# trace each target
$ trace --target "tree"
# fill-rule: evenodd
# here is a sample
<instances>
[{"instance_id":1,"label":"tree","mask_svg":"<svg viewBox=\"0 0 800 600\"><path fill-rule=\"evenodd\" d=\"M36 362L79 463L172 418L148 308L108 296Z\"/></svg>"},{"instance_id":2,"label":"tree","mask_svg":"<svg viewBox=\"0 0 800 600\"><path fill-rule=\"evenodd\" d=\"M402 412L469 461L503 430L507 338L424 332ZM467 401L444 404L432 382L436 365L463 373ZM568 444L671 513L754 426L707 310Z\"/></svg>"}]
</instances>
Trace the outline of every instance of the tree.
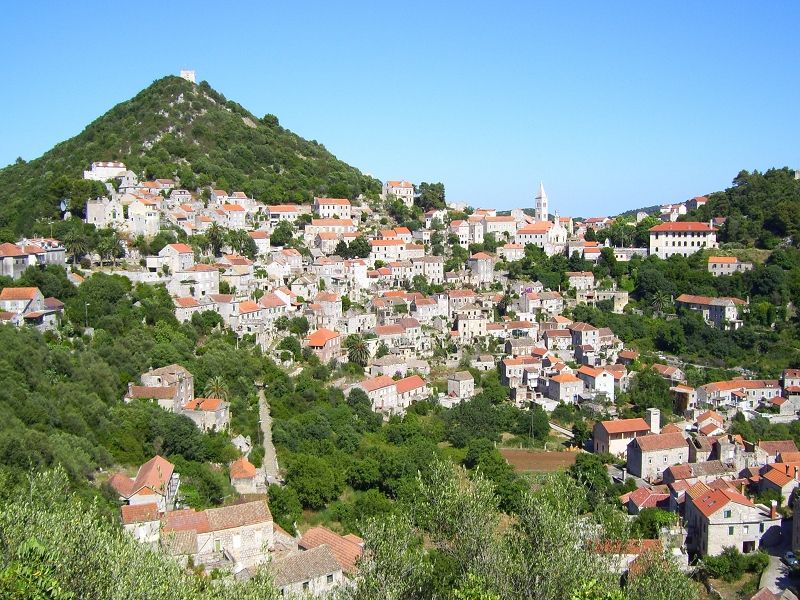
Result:
<instances>
[{"instance_id":1,"label":"tree","mask_svg":"<svg viewBox=\"0 0 800 600\"><path fill-rule=\"evenodd\" d=\"M308 508L316 510L324 508L326 504L337 497L341 492L343 485L343 478L341 473L333 469L330 463L326 460L316 456L305 454L296 454L288 466L286 474L287 486L294 490L302 505Z\"/></svg>"},{"instance_id":2,"label":"tree","mask_svg":"<svg viewBox=\"0 0 800 600\"><path fill-rule=\"evenodd\" d=\"M80 257L87 253L89 248L89 243L85 236L75 230L71 230L64 240L65 248L72 256L72 262L74 266L79 258Z\"/></svg>"},{"instance_id":3,"label":"tree","mask_svg":"<svg viewBox=\"0 0 800 600\"><path fill-rule=\"evenodd\" d=\"M213 256L219 256L222 248L225 242L225 233L222 227L221 227L216 223L212 223L207 232L205 233L212 252Z\"/></svg>"},{"instance_id":4,"label":"tree","mask_svg":"<svg viewBox=\"0 0 800 600\"><path fill-rule=\"evenodd\" d=\"M310 326L307 318L303 316L294 317L289 320L288 328L291 334L302 336L307 334L309 330Z\"/></svg>"},{"instance_id":5,"label":"tree","mask_svg":"<svg viewBox=\"0 0 800 600\"><path fill-rule=\"evenodd\" d=\"M205 397L219 399L227 401L229 394L229 390L227 385L221 376L214 376L208 380L204 388L204 393Z\"/></svg>"},{"instance_id":6,"label":"tree","mask_svg":"<svg viewBox=\"0 0 800 600\"><path fill-rule=\"evenodd\" d=\"M417 195L416 202L424 211L435 209L442 209L446 208L445 193L445 188L443 183L433 183L421 182L415 191Z\"/></svg>"},{"instance_id":7,"label":"tree","mask_svg":"<svg viewBox=\"0 0 800 600\"><path fill-rule=\"evenodd\" d=\"M363 367L366 367L370 355L368 346L363 336L356 334L350 334L345 340L344 346L348 354L348 360Z\"/></svg>"},{"instance_id":8,"label":"tree","mask_svg":"<svg viewBox=\"0 0 800 600\"><path fill-rule=\"evenodd\" d=\"M350 258L366 258L371 253L371 246L368 240L362 235L360 235L349 243Z\"/></svg>"},{"instance_id":9,"label":"tree","mask_svg":"<svg viewBox=\"0 0 800 600\"><path fill-rule=\"evenodd\" d=\"M281 220L273 231L269 241L272 246L287 246L292 240L294 235L295 229L291 223L287 220Z\"/></svg>"},{"instance_id":10,"label":"tree","mask_svg":"<svg viewBox=\"0 0 800 600\"><path fill-rule=\"evenodd\" d=\"M574 464L568 470L569 475L586 490L586 503L584 510L594 510L607 496L611 487L611 480L605 465L598 455L585 453L579 453Z\"/></svg>"},{"instance_id":11,"label":"tree","mask_svg":"<svg viewBox=\"0 0 800 600\"><path fill-rule=\"evenodd\" d=\"M639 513L634 520L632 533L639 537L647 539L658 539L660 536L660 528L672 525L675 521L675 514L656 508L644 508Z\"/></svg>"},{"instance_id":12,"label":"tree","mask_svg":"<svg viewBox=\"0 0 800 600\"><path fill-rule=\"evenodd\" d=\"M292 534L295 530L295 523L301 518L302 512L302 506L295 490L290 487L285 487L275 484L270 484L268 489L269 505L271 513L281 527Z\"/></svg>"}]
</instances>

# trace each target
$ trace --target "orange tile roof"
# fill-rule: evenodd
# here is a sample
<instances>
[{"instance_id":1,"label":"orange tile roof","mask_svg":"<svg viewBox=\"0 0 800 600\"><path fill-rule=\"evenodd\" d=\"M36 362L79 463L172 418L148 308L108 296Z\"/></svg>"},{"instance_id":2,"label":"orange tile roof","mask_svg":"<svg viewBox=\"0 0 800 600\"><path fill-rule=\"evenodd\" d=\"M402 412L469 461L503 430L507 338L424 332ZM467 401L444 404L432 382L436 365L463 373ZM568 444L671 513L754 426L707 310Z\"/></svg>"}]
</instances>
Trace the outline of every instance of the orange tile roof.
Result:
<instances>
[{"instance_id":1,"label":"orange tile roof","mask_svg":"<svg viewBox=\"0 0 800 600\"><path fill-rule=\"evenodd\" d=\"M546 221L542 221L527 225L517 230L516 234L541 234L546 233L553 227L553 223Z\"/></svg>"},{"instance_id":2,"label":"orange tile roof","mask_svg":"<svg viewBox=\"0 0 800 600\"><path fill-rule=\"evenodd\" d=\"M416 389L422 388L426 385L425 381L418 375L414 375L401 379L396 382L396 391L401 394Z\"/></svg>"},{"instance_id":3,"label":"orange tile roof","mask_svg":"<svg viewBox=\"0 0 800 600\"><path fill-rule=\"evenodd\" d=\"M709 518L719 510L731 502L754 508L754 504L743 495L733 490L727 489L717 489L709 492L698 498L693 499L694 504L697 508L705 517Z\"/></svg>"},{"instance_id":4,"label":"orange tile roof","mask_svg":"<svg viewBox=\"0 0 800 600\"><path fill-rule=\"evenodd\" d=\"M650 431L650 427L643 418L633 418L629 419L624 419L604 421L600 423L601 427L609 434L626 433L630 433L644 431Z\"/></svg>"},{"instance_id":5,"label":"orange tile roof","mask_svg":"<svg viewBox=\"0 0 800 600\"><path fill-rule=\"evenodd\" d=\"M315 198L315 201L320 205L350 206L351 204L349 200L340 198Z\"/></svg>"},{"instance_id":6,"label":"orange tile roof","mask_svg":"<svg viewBox=\"0 0 800 600\"><path fill-rule=\"evenodd\" d=\"M197 300L192 297L182 297L180 298L175 298L174 301L177 306L183 308L191 308L199 306Z\"/></svg>"},{"instance_id":7,"label":"orange tile roof","mask_svg":"<svg viewBox=\"0 0 800 600\"><path fill-rule=\"evenodd\" d=\"M551 381L554 381L558 383L566 383L581 382L581 380L574 375L567 373L562 373L564 374L557 375L551 378Z\"/></svg>"},{"instance_id":8,"label":"orange tile roof","mask_svg":"<svg viewBox=\"0 0 800 600\"><path fill-rule=\"evenodd\" d=\"M374 331L378 336L391 335L395 335L404 333L404 328L399 325L394 324L390 325L381 325L375 326Z\"/></svg>"},{"instance_id":9,"label":"orange tile roof","mask_svg":"<svg viewBox=\"0 0 800 600\"><path fill-rule=\"evenodd\" d=\"M0 301L33 300L37 294L41 294L40 290L36 287L20 287L16 288L6 287L0 293Z\"/></svg>"},{"instance_id":10,"label":"orange tile roof","mask_svg":"<svg viewBox=\"0 0 800 600\"><path fill-rule=\"evenodd\" d=\"M256 302L249 300L245 300L247 301L242 301L239 305L239 314L247 314L259 311L261 308Z\"/></svg>"},{"instance_id":11,"label":"orange tile roof","mask_svg":"<svg viewBox=\"0 0 800 600\"><path fill-rule=\"evenodd\" d=\"M188 402L184 407L185 409L190 410L210 411L211 412L218 410L222 404L222 400L218 398L206 398L198 397Z\"/></svg>"},{"instance_id":12,"label":"orange tile roof","mask_svg":"<svg viewBox=\"0 0 800 600\"><path fill-rule=\"evenodd\" d=\"M720 256L712 256L708 258L708 263L731 264L735 264L739 261L736 257Z\"/></svg>"},{"instance_id":13,"label":"orange tile roof","mask_svg":"<svg viewBox=\"0 0 800 600\"><path fill-rule=\"evenodd\" d=\"M253 479L256 475L256 467L245 457L240 457L240 458L231 463L229 467L230 476L234 479Z\"/></svg>"},{"instance_id":14,"label":"orange tile roof","mask_svg":"<svg viewBox=\"0 0 800 600\"><path fill-rule=\"evenodd\" d=\"M153 502L129 505L122 505L121 510L122 520L123 524L130 524L147 522L159 520L159 513L157 503Z\"/></svg>"},{"instance_id":15,"label":"orange tile roof","mask_svg":"<svg viewBox=\"0 0 800 600\"><path fill-rule=\"evenodd\" d=\"M306 342L308 346L315 347L324 347L328 342L337 338L341 335L337 332L325 328L321 328L306 337Z\"/></svg>"},{"instance_id":16,"label":"orange tile roof","mask_svg":"<svg viewBox=\"0 0 800 600\"><path fill-rule=\"evenodd\" d=\"M375 378L365 380L361 382L361 386L366 392L370 392L387 387L392 386L396 383L392 378L385 375L382 375Z\"/></svg>"},{"instance_id":17,"label":"orange tile roof","mask_svg":"<svg viewBox=\"0 0 800 600\"><path fill-rule=\"evenodd\" d=\"M769 465L765 472L762 473L762 478L771 482L781 488L793 481L793 478L780 470Z\"/></svg>"},{"instance_id":18,"label":"orange tile roof","mask_svg":"<svg viewBox=\"0 0 800 600\"><path fill-rule=\"evenodd\" d=\"M641 450L645 452L663 450L684 447L688 447L687 441L682 434L676 433L666 433L664 434L655 434L636 437L633 443L638 444Z\"/></svg>"},{"instance_id":19,"label":"orange tile roof","mask_svg":"<svg viewBox=\"0 0 800 600\"><path fill-rule=\"evenodd\" d=\"M650 232L713 232L718 230L709 226L708 223L702 222L676 222L678 221L659 224L649 229Z\"/></svg>"},{"instance_id":20,"label":"orange tile roof","mask_svg":"<svg viewBox=\"0 0 800 600\"><path fill-rule=\"evenodd\" d=\"M363 551L363 540L353 535L341 536L324 527L314 527L305 532L298 542L298 547L309 550L325 544L330 548L336 560L345 572L351 573L355 572L357 562Z\"/></svg>"}]
</instances>

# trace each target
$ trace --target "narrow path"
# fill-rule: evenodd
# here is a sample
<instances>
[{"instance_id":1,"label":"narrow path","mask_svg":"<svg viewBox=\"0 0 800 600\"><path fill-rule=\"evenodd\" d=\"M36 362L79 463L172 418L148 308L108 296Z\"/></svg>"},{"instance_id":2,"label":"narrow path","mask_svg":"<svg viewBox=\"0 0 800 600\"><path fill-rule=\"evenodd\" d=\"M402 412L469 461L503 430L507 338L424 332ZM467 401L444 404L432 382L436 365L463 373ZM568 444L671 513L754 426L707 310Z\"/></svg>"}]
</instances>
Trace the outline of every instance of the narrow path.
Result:
<instances>
[{"instance_id":1,"label":"narrow path","mask_svg":"<svg viewBox=\"0 0 800 600\"><path fill-rule=\"evenodd\" d=\"M272 439L272 434L271 430L272 422L267 402L265 396L263 386L261 386L258 391L259 407L259 421L262 432L262 442L265 451L262 468L264 472L267 486L272 483L280 483L279 469L276 451Z\"/></svg>"},{"instance_id":2,"label":"narrow path","mask_svg":"<svg viewBox=\"0 0 800 600\"><path fill-rule=\"evenodd\" d=\"M564 436L570 439L574 438L572 431L561 426L557 425L550 421L549 424L550 428Z\"/></svg>"}]
</instances>

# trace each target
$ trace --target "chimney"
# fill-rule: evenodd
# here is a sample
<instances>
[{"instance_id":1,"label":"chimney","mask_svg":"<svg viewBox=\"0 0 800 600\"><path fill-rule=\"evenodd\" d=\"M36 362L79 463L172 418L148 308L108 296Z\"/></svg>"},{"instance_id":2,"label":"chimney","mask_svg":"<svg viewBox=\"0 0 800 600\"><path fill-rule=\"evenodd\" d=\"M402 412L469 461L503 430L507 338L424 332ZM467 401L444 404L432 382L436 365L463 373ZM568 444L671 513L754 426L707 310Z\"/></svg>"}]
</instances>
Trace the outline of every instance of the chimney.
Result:
<instances>
[{"instance_id":1,"label":"chimney","mask_svg":"<svg viewBox=\"0 0 800 600\"><path fill-rule=\"evenodd\" d=\"M623 484L626 480L627 476L627 471L626 467L622 467L621 470L621 478Z\"/></svg>"},{"instance_id":2,"label":"chimney","mask_svg":"<svg viewBox=\"0 0 800 600\"><path fill-rule=\"evenodd\" d=\"M660 410L656 408L648 408L645 419L650 429L653 434L659 434L661 430L660 423Z\"/></svg>"},{"instance_id":3,"label":"chimney","mask_svg":"<svg viewBox=\"0 0 800 600\"><path fill-rule=\"evenodd\" d=\"M777 501L772 499L771 503L770 512L770 518L774 519L778 517L777 505Z\"/></svg>"}]
</instances>

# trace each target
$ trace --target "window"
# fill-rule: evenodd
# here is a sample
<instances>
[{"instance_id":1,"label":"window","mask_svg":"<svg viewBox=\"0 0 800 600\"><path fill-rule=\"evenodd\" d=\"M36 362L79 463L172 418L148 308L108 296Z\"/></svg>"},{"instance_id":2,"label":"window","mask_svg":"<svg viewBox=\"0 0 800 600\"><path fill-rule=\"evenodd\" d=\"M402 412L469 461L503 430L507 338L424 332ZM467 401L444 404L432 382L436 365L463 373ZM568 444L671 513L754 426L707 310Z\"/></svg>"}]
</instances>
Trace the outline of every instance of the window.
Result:
<instances>
[{"instance_id":1,"label":"window","mask_svg":"<svg viewBox=\"0 0 800 600\"><path fill-rule=\"evenodd\" d=\"M303 591L307 591L309 588L309 583L310 582L307 581L303 582L302 587Z\"/></svg>"},{"instance_id":2,"label":"window","mask_svg":"<svg viewBox=\"0 0 800 600\"><path fill-rule=\"evenodd\" d=\"M728 535L734 535L734 526L729 526L728 531Z\"/></svg>"},{"instance_id":3,"label":"window","mask_svg":"<svg viewBox=\"0 0 800 600\"><path fill-rule=\"evenodd\" d=\"M327 577L327 582L328 584L333 583L334 575L332 574L328 574Z\"/></svg>"},{"instance_id":4,"label":"window","mask_svg":"<svg viewBox=\"0 0 800 600\"><path fill-rule=\"evenodd\" d=\"M748 525L744 525L743 528L743 532L744 534L748 534L749 532L749 527Z\"/></svg>"},{"instance_id":5,"label":"window","mask_svg":"<svg viewBox=\"0 0 800 600\"><path fill-rule=\"evenodd\" d=\"M762 533L764 532L765 528L764 524L763 522L759 524L759 532Z\"/></svg>"},{"instance_id":6,"label":"window","mask_svg":"<svg viewBox=\"0 0 800 600\"><path fill-rule=\"evenodd\" d=\"M731 516L731 510L725 510L724 513L724 518L730 518Z\"/></svg>"}]
</instances>

